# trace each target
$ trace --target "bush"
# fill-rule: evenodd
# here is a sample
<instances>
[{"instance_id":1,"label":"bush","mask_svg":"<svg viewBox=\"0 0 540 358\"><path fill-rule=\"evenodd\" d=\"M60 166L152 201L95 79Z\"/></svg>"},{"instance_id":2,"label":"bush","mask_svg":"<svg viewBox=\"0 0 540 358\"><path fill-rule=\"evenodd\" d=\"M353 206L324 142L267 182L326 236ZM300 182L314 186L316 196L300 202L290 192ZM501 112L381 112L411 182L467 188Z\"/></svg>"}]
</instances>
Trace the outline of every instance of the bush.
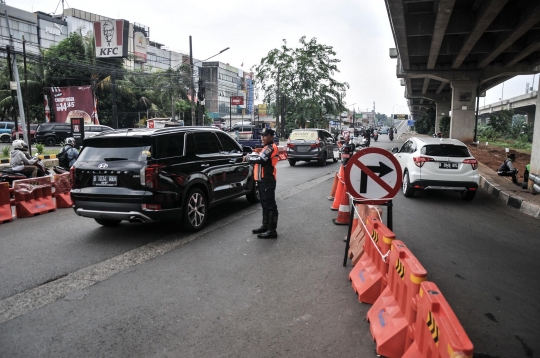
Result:
<instances>
[{"instance_id":1,"label":"bush","mask_svg":"<svg viewBox=\"0 0 540 358\"><path fill-rule=\"evenodd\" d=\"M451 117L446 115L440 119L439 126L439 128L443 136L443 137L448 138L449 136L450 127Z\"/></svg>"},{"instance_id":2,"label":"bush","mask_svg":"<svg viewBox=\"0 0 540 358\"><path fill-rule=\"evenodd\" d=\"M44 149L45 148L43 144L39 144L39 143L35 145L35 147L37 151L38 154L41 155L43 153Z\"/></svg>"},{"instance_id":3,"label":"bush","mask_svg":"<svg viewBox=\"0 0 540 358\"><path fill-rule=\"evenodd\" d=\"M2 148L2 155L5 157L9 157L10 155L10 146L6 146Z\"/></svg>"}]
</instances>

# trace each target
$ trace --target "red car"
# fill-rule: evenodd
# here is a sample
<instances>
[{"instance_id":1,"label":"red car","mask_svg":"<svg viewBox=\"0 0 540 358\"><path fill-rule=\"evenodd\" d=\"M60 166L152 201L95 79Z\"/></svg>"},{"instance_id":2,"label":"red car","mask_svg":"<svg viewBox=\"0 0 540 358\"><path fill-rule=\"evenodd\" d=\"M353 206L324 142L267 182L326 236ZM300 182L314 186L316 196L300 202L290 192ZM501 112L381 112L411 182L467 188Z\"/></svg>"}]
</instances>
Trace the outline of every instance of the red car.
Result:
<instances>
[{"instance_id":1,"label":"red car","mask_svg":"<svg viewBox=\"0 0 540 358\"><path fill-rule=\"evenodd\" d=\"M36 130L38 126L38 124L30 124L30 139L31 143L35 143L36 141ZM19 138L23 138L23 133L21 124L19 124L19 129L18 134ZM16 135L14 129L12 129L12 141L16 139Z\"/></svg>"}]
</instances>

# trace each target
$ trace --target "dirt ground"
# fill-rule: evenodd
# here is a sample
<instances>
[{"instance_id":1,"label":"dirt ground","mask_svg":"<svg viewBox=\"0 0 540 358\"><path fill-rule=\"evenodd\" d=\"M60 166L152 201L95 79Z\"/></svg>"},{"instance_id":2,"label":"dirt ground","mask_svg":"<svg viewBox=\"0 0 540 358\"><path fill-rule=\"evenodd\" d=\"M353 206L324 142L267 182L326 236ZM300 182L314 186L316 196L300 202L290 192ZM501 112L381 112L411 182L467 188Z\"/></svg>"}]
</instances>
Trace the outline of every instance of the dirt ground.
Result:
<instances>
[{"instance_id":1,"label":"dirt ground","mask_svg":"<svg viewBox=\"0 0 540 358\"><path fill-rule=\"evenodd\" d=\"M487 146L485 144L479 144L476 147L471 145L468 146L471 153L478 161L497 172L499 167L506 158L507 154L504 148L489 145ZM518 177L518 181L523 181L523 174L525 170L525 165L529 163L531 155L526 153L519 152L515 150L510 149L510 153L515 153L516 157L516 161L513 163L515 168L519 169ZM506 178L511 181L510 177Z\"/></svg>"}]
</instances>

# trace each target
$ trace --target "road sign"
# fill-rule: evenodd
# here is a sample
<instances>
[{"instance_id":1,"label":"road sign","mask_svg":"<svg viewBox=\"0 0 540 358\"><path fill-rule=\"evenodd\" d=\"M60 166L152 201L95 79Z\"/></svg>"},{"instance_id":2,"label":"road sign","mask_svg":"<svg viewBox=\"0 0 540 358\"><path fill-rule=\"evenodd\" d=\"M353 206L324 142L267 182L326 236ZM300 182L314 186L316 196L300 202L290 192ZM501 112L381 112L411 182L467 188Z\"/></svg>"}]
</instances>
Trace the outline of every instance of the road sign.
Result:
<instances>
[{"instance_id":1,"label":"road sign","mask_svg":"<svg viewBox=\"0 0 540 358\"><path fill-rule=\"evenodd\" d=\"M402 181L402 174L401 167L398 161L389 151L379 148L365 148L354 154L349 160L345 168L345 182L348 192L356 199L362 200L366 203L379 203L390 200L395 196L401 187Z\"/></svg>"}]
</instances>

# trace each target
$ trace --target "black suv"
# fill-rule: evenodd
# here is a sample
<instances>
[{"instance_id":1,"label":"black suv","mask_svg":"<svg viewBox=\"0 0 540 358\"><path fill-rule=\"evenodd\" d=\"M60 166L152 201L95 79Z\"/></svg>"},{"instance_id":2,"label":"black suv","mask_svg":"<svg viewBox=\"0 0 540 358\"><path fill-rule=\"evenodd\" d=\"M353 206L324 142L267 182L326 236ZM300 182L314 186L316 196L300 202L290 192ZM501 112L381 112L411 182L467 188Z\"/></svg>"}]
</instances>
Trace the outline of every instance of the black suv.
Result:
<instances>
[{"instance_id":1,"label":"black suv","mask_svg":"<svg viewBox=\"0 0 540 358\"><path fill-rule=\"evenodd\" d=\"M61 123L49 122L47 123L43 123L38 126L36 130L36 143L43 143L47 146L53 146L66 140L66 138L71 136L71 123Z\"/></svg>"},{"instance_id":2,"label":"black suv","mask_svg":"<svg viewBox=\"0 0 540 358\"><path fill-rule=\"evenodd\" d=\"M202 229L207 221L209 208L246 194L248 201L255 203L259 201L250 165L242 161L243 155L251 152L251 147L242 147L228 135L219 129L210 127L179 127L154 129L127 129L105 132L84 140L84 147L71 170L73 208L77 215L92 218L98 223L105 226L116 226L123 220L142 222L161 220L182 220L184 230L194 231Z\"/></svg>"}]
</instances>

